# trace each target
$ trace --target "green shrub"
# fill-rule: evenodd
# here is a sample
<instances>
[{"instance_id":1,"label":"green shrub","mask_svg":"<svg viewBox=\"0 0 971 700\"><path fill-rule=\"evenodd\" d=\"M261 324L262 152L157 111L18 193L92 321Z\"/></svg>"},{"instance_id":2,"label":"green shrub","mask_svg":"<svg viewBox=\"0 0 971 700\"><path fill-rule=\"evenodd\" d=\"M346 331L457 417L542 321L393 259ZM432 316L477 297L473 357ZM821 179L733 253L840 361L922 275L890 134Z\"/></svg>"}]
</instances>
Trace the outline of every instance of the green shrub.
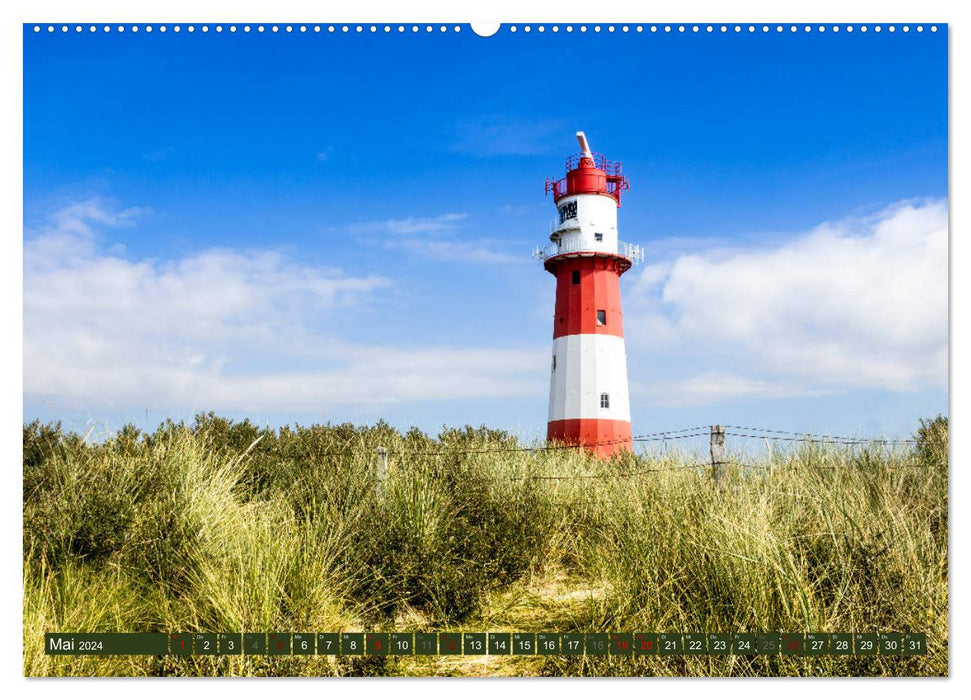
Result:
<instances>
[{"instance_id":1,"label":"green shrub","mask_svg":"<svg viewBox=\"0 0 971 700\"><path fill-rule=\"evenodd\" d=\"M524 451L511 435L485 428L444 429L437 437L387 426L320 425L273 430L204 413L190 425L168 421L146 434L129 425L100 443L37 421L24 427L24 491L25 673L38 674L204 674L221 675L409 673L408 660L334 666L325 659L56 659L43 656L38 635L66 624L126 630L310 630L490 627L506 611L526 607L526 629L773 630L922 630L936 640L926 658L733 661L727 658L524 660L516 668L556 674L793 674L938 675L947 672L948 597L947 419L922 422L914 448L808 446L753 463L756 468L729 467L722 487L715 487L692 455L623 455L603 462L572 450ZM378 489L374 453L379 445L389 449L388 475ZM562 596L535 590L560 579L569 583Z\"/></svg>"},{"instance_id":2,"label":"green shrub","mask_svg":"<svg viewBox=\"0 0 971 700\"><path fill-rule=\"evenodd\" d=\"M358 595L370 598L381 613L390 619L404 607L417 609L439 622L464 619L478 611L482 596L516 581L542 553L551 533L550 507L533 481L504 482L500 470L483 467L494 455L468 455L463 458L448 450L429 459L403 459L392 466L383 496L377 499L369 492L360 496L362 503L348 556L347 567L360 566Z\"/></svg>"},{"instance_id":3,"label":"green shrub","mask_svg":"<svg viewBox=\"0 0 971 700\"><path fill-rule=\"evenodd\" d=\"M939 415L933 419L929 420L921 419L920 426L915 435L916 445L916 456L919 461L929 465L942 466L946 469L948 462L948 420L946 416Z\"/></svg>"}]
</instances>

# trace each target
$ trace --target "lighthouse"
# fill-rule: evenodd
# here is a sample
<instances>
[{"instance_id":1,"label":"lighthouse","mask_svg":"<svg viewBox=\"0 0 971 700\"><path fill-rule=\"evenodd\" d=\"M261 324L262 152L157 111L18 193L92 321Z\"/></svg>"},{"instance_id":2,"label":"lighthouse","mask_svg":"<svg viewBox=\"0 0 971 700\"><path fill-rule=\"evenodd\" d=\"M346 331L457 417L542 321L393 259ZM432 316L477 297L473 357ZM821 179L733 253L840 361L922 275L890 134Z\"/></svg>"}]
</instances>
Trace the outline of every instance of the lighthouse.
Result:
<instances>
[{"instance_id":1,"label":"lighthouse","mask_svg":"<svg viewBox=\"0 0 971 700\"><path fill-rule=\"evenodd\" d=\"M557 215L550 225L550 245L536 249L534 255L556 279L547 440L583 446L602 458L632 448L628 380L619 277L644 257L640 246L619 241L617 224L622 192L630 188L619 163L592 152L583 131L576 133L581 151L567 159L565 178L546 181L546 193L552 193Z\"/></svg>"}]
</instances>

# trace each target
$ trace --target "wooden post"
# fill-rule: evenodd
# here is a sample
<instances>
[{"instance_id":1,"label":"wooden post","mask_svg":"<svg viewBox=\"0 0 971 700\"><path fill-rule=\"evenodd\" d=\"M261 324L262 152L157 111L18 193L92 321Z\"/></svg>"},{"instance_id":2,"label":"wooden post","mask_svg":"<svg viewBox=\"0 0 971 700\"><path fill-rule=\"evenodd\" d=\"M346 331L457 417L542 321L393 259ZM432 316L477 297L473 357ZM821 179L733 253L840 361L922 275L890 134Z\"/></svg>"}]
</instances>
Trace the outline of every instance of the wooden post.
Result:
<instances>
[{"instance_id":1,"label":"wooden post","mask_svg":"<svg viewBox=\"0 0 971 700\"><path fill-rule=\"evenodd\" d=\"M377 450L376 487L376 494L379 498L382 496L387 472L387 451L385 447L378 447Z\"/></svg>"},{"instance_id":2,"label":"wooden post","mask_svg":"<svg viewBox=\"0 0 971 700\"><path fill-rule=\"evenodd\" d=\"M720 486L724 476L725 452L725 428L721 425L712 425L710 435L710 448L713 480L716 486Z\"/></svg>"}]
</instances>

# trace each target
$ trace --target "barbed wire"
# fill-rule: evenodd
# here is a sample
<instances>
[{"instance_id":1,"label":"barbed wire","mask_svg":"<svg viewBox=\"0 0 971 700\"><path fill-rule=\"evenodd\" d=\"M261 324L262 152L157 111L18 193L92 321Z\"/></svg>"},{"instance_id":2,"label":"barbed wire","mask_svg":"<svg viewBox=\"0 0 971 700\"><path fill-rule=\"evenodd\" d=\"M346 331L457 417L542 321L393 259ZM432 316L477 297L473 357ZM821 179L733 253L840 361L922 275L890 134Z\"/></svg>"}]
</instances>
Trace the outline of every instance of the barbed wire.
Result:
<instances>
[{"instance_id":1,"label":"barbed wire","mask_svg":"<svg viewBox=\"0 0 971 700\"><path fill-rule=\"evenodd\" d=\"M661 431L645 434L638 436L633 436L636 438L645 438L655 436L662 436L662 440L666 436L672 436L679 433L695 432L705 430L709 430L711 426L707 425L702 425L689 428L685 428L676 430Z\"/></svg>"},{"instance_id":2,"label":"barbed wire","mask_svg":"<svg viewBox=\"0 0 971 700\"><path fill-rule=\"evenodd\" d=\"M431 451L409 450L393 453L402 456L436 456L466 454L481 454L511 452L543 452L565 450L587 449L624 443L665 442L669 440L679 440L710 436L710 432L692 432L711 426L697 426L692 428L644 434L626 438L583 443L557 443L540 446L518 447L499 447L468 450L448 449ZM809 433L801 434L788 431L773 431L784 435L776 435L741 433L725 430L725 436L780 441L846 445L876 444L887 445L914 445L917 441L910 439L853 438L844 436L821 435ZM766 429L756 429L765 433L771 432Z\"/></svg>"},{"instance_id":3,"label":"barbed wire","mask_svg":"<svg viewBox=\"0 0 971 700\"><path fill-rule=\"evenodd\" d=\"M724 431L727 436L778 441L801 442L827 444L853 445L870 444L895 445L905 444L909 445L916 444L916 440L910 439L855 438L845 436L823 435L808 433L804 433L756 428L748 428L737 426L726 426L724 428L733 428L739 430L749 430L756 431L763 434L740 433L729 430ZM764 433L779 433L770 435Z\"/></svg>"},{"instance_id":4,"label":"barbed wire","mask_svg":"<svg viewBox=\"0 0 971 700\"><path fill-rule=\"evenodd\" d=\"M468 449L438 445L435 449L388 449L387 456L404 457L426 457L508 453L533 453L588 449L630 443L664 442L709 437L714 426L695 426L691 427L641 434L626 438L577 443L554 442L536 446L502 446ZM845 436L797 432L776 429L745 426L725 425L724 435L728 437L793 442L840 445L848 446L872 444L889 446L894 445L914 445L917 441L913 439L862 438ZM358 454L373 455L374 448L354 447L349 445L343 449L311 453L311 457L317 459L329 457L346 457Z\"/></svg>"},{"instance_id":5,"label":"barbed wire","mask_svg":"<svg viewBox=\"0 0 971 700\"><path fill-rule=\"evenodd\" d=\"M630 442L649 442L684 439L709 436L708 432L699 432L683 434L684 430L698 430L698 428L692 428L679 431L666 431L662 433L653 433L625 438L593 442L575 443L557 443L540 446L524 447L505 447L485 448L468 450L446 449L431 451L406 450L399 452L388 452L400 456L437 456L467 454L484 454L508 452L540 452L562 450L581 449L604 446L608 446ZM708 426L699 426L703 428Z\"/></svg>"},{"instance_id":6,"label":"barbed wire","mask_svg":"<svg viewBox=\"0 0 971 700\"><path fill-rule=\"evenodd\" d=\"M711 434L708 432L697 432L695 433L674 435L676 434L666 434L660 437L636 436L632 438L633 441L638 442L662 441L684 439L698 437L707 437Z\"/></svg>"}]
</instances>

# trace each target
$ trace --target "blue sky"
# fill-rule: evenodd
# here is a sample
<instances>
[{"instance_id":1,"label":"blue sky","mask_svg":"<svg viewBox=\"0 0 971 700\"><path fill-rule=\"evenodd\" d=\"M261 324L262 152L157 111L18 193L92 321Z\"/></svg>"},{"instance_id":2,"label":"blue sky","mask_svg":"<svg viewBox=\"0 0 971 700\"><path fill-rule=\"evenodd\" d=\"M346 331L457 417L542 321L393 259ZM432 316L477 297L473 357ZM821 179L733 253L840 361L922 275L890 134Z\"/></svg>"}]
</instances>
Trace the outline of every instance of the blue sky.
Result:
<instances>
[{"instance_id":1,"label":"blue sky","mask_svg":"<svg viewBox=\"0 0 971 700\"><path fill-rule=\"evenodd\" d=\"M715 422L803 430L898 435L912 431L919 417L947 411L947 33L550 33L474 35L465 26L461 33L172 33L24 33L24 418L58 418L72 424L142 422L209 409L262 423L387 420L400 427L487 424L534 437L544 434L554 279L528 257L532 246L545 242L554 209L542 190L546 176L561 177L578 128L586 131L595 150L622 161L632 186L620 212L620 238L646 246L648 262L623 278L634 434Z\"/></svg>"}]
</instances>

